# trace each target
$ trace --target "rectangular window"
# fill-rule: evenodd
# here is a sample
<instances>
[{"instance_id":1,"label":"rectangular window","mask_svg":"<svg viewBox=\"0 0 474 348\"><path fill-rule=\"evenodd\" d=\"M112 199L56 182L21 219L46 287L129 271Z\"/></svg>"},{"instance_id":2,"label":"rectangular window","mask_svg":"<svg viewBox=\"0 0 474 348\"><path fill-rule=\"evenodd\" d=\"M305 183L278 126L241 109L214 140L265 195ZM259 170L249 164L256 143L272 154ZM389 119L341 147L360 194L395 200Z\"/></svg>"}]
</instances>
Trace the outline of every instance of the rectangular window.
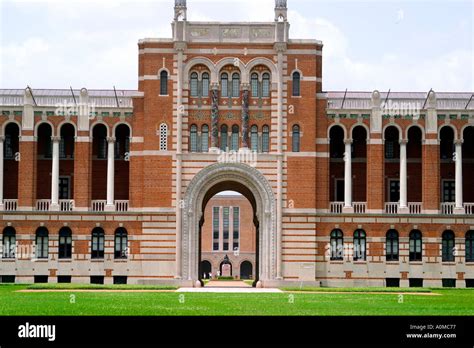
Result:
<instances>
[{"instance_id":1,"label":"rectangular window","mask_svg":"<svg viewBox=\"0 0 474 348\"><path fill-rule=\"evenodd\" d=\"M466 282L466 288L474 288L474 279L467 279L465 280Z\"/></svg>"},{"instance_id":2,"label":"rectangular window","mask_svg":"<svg viewBox=\"0 0 474 348\"><path fill-rule=\"evenodd\" d=\"M59 155L61 159L65 159L66 158L66 154L65 141L64 137L61 137L59 145Z\"/></svg>"},{"instance_id":3,"label":"rectangular window","mask_svg":"<svg viewBox=\"0 0 474 348\"><path fill-rule=\"evenodd\" d=\"M238 242L240 235L240 211L239 207L234 207L233 210L233 236L234 242Z\"/></svg>"},{"instance_id":4,"label":"rectangular window","mask_svg":"<svg viewBox=\"0 0 474 348\"><path fill-rule=\"evenodd\" d=\"M225 251L228 251L229 249L229 243L227 242L225 243L224 244L223 250Z\"/></svg>"},{"instance_id":5,"label":"rectangular window","mask_svg":"<svg viewBox=\"0 0 474 348\"><path fill-rule=\"evenodd\" d=\"M399 202L400 198L400 181L398 180L390 180L389 185L390 192L389 193L390 202L397 203L395 202Z\"/></svg>"},{"instance_id":6,"label":"rectangular window","mask_svg":"<svg viewBox=\"0 0 474 348\"><path fill-rule=\"evenodd\" d=\"M58 276L57 280L58 284L62 284L71 283L72 279L72 277L70 276Z\"/></svg>"},{"instance_id":7,"label":"rectangular window","mask_svg":"<svg viewBox=\"0 0 474 348\"><path fill-rule=\"evenodd\" d=\"M58 258L61 259L71 259L72 257L72 237L70 236L60 236L59 241L59 253Z\"/></svg>"},{"instance_id":8,"label":"rectangular window","mask_svg":"<svg viewBox=\"0 0 474 348\"><path fill-rule=\"evenodd\" d=\"M450 203L455 202L455 181L453 180L447 180L443 181L443 202L446 203Z\"/></svg>"},{"instance_id":9,"label":"rectangular window","mask_svg":"<svg viewBox=\"0 0 474 348\"><path fill-rule=\"evenodd\" d=\"M220 216L220 208L218 207L214 207L213 210L213 238L214 240L218 240L219 238Z\"/></svg>"},{"instance_id":10,"label":"rectangular window","mask_svg":"<svg viewBox=\"0 0 474 348\"><path fill-rule=\"evenodd\" d=\"M15 283L15 276L13 275L2 275L4 276L0 276L0 283Z\"/></svg>"},{"instance_id":11,"label":"rectangular window","mask_svg":"<svg viewBox=\"0 0 474 348\"><path fill-rule=\"evenodd\" d=\"M218 242L214 242L213 245L213 251L219 251L219 244Z\"/></svg>"},{"instance_id":12,"label":"rectangular window","mask_svg":"<svg viewBox=\"0 0 474 348\"><path fill-rule=\"evenodd\" d=\"M127 276L114 276L113 279L114 285L126 285L127 283Z\"/></svg>"},{"instance_id":13,"label":"rectangular window","mask_svg":"<svg viewBox=\"0 0 474 348\"><path fill-rule=\"evenodd\" d=\"M387 140L386 139L385 146L385 158L388 159L394 159L394 153L395 145L393 141Z\"/></svg>"},{"instance_id":14,"label":"rectangular window","mask_svg":"<svg viewBox=\"0 0 474 348\"><path fill-rule=\"evenodd\" d=\"M393 288L399 288L400 286L400 279L398 278L387 278L386 281L386 287Z\"/></svg>"},{"instance_id":15,"label":"rectangular window","mask_svg":"<svg viewBox=\"0 0 474 348\"><path fill-rule=\"evenodd\" d=\"M102 285L104 284L104 276L91 276L90 278L90 282L91 284Z\"/></svg>"},{"instance_id":16,"label":"rectangular window","mask_svg":"<svg viewBox=\"0 0 474 348\"><path fill-rule=\"evenodd\" d=\"M61 200L65 200L70 199L70 178L68 177L60 177L59 180L59 199Z\"/></svg>"},{"instance_id":17,"label":"rectangular window","mask_svg":"<svg viewBox=\"0 0 474 348\"><path fill-rule=\"evenodd\" d=\"M99 141L98 156L97 154L98 159L106 159L107 157L107 140L104 136L103 138L100 138Z\"/></svg>"},{"instance_id":18,"label":"rectangular window","mask_svg":"<svg viewBox=\"0 0 474 348\"><path fill-rule=\"evenodd\" d=\"M229 238L229 222L230 208L226 207L224 208L223 209L223 238L224 240L228 240Z\"/></svg>"},{"instance_id":19,"label":"rectangular window","mask_svg":"<svg viewBox=\"0 0 474 348\"><path fill-rule=\"evenodd\" d=\"M40 284L44 283L48 283L48 276L34 276L34 283Z\"/></svg>"},{"instance_id":20,"label":"rectangular window","mask_svg":"<svg viewBox=\"0 0 474 348\"><path fill-rule=\"evenodd\" d=\"M4 143L5 149L5 159L13 159L14 155L13 153L13 149L12 138L10 134L7 134L5 137L5 145Z\"/></svg>"},{"instance_id":21,"label":"rectangular window","mask_svg":"<svg viewBox=\"0 0 474 348\"><path fill-rule=\"evenodd\" d=\"M422 288L423 286L423 279L416 278L413 278L409 279L409 287L412 288Z\"/></svg>"},{"instance_id":22,"label":"rectangular window","mask_svg":"<svg viewBox=\"0 0 474 348\"><path fill-rule=\"evenodd\" d=\"M233 251L238 251L239 249L239 243L238 242L234 242L233 245Z\"/></svg>"},{"instance_id":23,"label":"rectangular window","mask_svg":"<svg viewBox=\"0 0 474 348\"><path fill-rule=\"evenodd\" d=\"M442 279L442 284L444 288L456 288L456 279Z\"/></svg>"},{"instance_id":24,"label":"rectangular window","mask_svg":"<svg viewBox=\"0 0 474 348\"><path fill-rule=\"evenodd\" d=\"M100 235L93 235L92 240L92 259L103 259L104 257L104 236Z\"/></svg>"}]
</instances>

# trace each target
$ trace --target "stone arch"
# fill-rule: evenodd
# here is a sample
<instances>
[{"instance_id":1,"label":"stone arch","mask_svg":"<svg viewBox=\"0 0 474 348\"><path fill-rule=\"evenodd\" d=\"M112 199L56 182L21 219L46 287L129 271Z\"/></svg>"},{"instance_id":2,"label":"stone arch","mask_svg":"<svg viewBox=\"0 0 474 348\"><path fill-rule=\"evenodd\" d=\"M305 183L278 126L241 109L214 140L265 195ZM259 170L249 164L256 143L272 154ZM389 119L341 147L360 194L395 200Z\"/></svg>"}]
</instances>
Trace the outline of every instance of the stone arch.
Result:
<instances>
[{"instance_id":1,"label":"stone arch","mask_svg":"<svg viewBox=\"0 0 474 348\"><path fill-rule=\"evenodd\" d=\"M17 126L19 130L19 136L21 137L22 128L20 123L18 121L14 120L9 120L2 124L0 136L5 136L6 134L6 129L8 125L13 124L17 125Z\"/></svg>"},{"instance_id":2,"label":"stone arch","mask_svg":"<svg viewBox=\"0 0 474 348\"><path fill-rule=\"evenodd\" d=\"M202 65L206 66L209 70L211 74L211 83L218 83L219 79L218 78L218 72L215 67L213 62L208 58L204 57L195 57L186 63L183 73L184 84L185 88L189 88L185 86L188 86L189 82L188 83L190 71L197 65Z\"/></svg>"},{"instance_id":3,"label":"stone arch","mask_svg":"<svg viewBox=\"0 0 474 348\"><path fill-rule=\"evenodd\" d=\"M62 127L66 125L71 125L74 129L74 136L77 136L77 128L76 124L70 121L66 120L63 120L57 127L56 135L57 133L59 137L61 134Z\"/></svg>"},{"instance_id":4,"label":"stone arch","mask_svg":"<svg viewBox=\"0 0 474 348\"><path fill-rule=\"evenodd\" d=\"M466 124L468 125L464 125L461 130L459 137L460 140L465 140L464 137L465 131L470 127L474 127L474 124Z\"/></svg>"},{"instance_id":5,"label":"stone arch","mask_svg":"<svg viewBox=\"0 0 474 348\"><path fill-rule=\"evenodd\" d=\"M351 139L354 139L354 132L355 128L359 127L363 127L365 129L366 133L366 140L369 141L370 139L370 130L366 123L356 123L355 124L354 123L350 129L350 133Z\"/></svg>"},{"instance_id":6,"label":"stone arch","mask_svg":"<svg viewBox=\"0 0 474 348\"><path fill-rule=\"evenodd\" d=\"M328 143L330 142L331 136L331 132L332 128L336 127L340 127L343 131L344 135L344 140L347 139L348 139L348 133L347 129L345 125L341 123L333 123L328 127L327 134ZM352 130L351 133L352 135Z\"/></svg>"},{"instance_id":7,"label":"stone arch","mask_svg":"<svg viewBox=\"0 0 474 348\"><path fill-rule=\"evenodd\" d=\"M48 124L51 128L51 136L55 137L55 128L56 128L52 122L46 120L42 120L35 125L34 130L34 137L38 137L38 131L39 127L43 124Z\"/></svg>"},{"instance_id":8,"label":"stone arch","mask_svg":"<svg viewBox=\"0 0 474 348\"><path fill-rule=\"evenodd\" d=\"M412 124L408 126L405 131L405 140L409 140L408 138L409 132L412 127L418 127L420 129L421 133L422 141L426 140L425 139L425 132L424 127L418 124Z\"/></svg>"},{"instance_id":9,"label":"stone arch","mask_svg":"<svg viewBox=\"0 0 474 348\"><path fill-rule=\"evenodd\" d=\"M215 82L218 82L220 73L223 68L228 65L232 65L236 67L240 70L241 77L241 81L243 82L248 80L245 75L246 67L244 63L238 58L231 57L227 57L218 61L215 66L215 71L217 79ZM239 65L235 65L236 61L238 61ZM212 78L211 76L211 80L212 82Z\"/></svg>"},{"instance_id":10,"label":"stone arch","mask_svg":"<svg viewBox=\"0 0 474 348\"><path fill-rule=\"evenodd\" d=\"M99 125L101 125L105 126L106 130L106 136L109 137L110 135L110 128L108 124L102 121L95 121L90 127L90 137L92 142L93 132L95 127Z\"/></svg>"},{"instance_id":11,"label":"stone arch","mask_svg":"<svg viewBox=\"0 0 474 348\"><path fill-rule=\"evenodd\" d=\"M276 243L277 236L276 225L276 209L274 193L268 181L257 169L241 163L217 163L202 170L194 177L187 188L184 198L184 210L182 218L181 275L183 281L192 281L194 285L199 279L198 271L199 257L199 226L205 205L210 198L209 195L213 192L217 193L223 190L215 190L221 185L239 185L246 188L247 193L252 195L254 212L259 222L259 230L258 241L259 245L258 256L260 261L257 271L259 278L263 285L267 281L276 279L277 248ZM225 190L232 189L226 186Z\"/></svg>"},{"instance_id":12,"label":"stone arch","mask_svg":"<svg viewBox=\"0 0 474 348\"><path fill-rule=\"evenodd\" d=\"M458 140L459 139L458 130L455 126L449 123L447 123L440 126L439 125L438 132L438 140L441 141L441 132L444 127L448 127L452 129L454 134L454 141Z\"/></svg>"},{"instance_id":13,"label":"stone arch","mask_svg":"<svg viewBox=\"0 0 474 348\"><path fill-rule=\"evenodd\" d=\"M263 65L265 66L270 70L271 74L271 79L272 83L277 83L278 81L278 73L277 69L275 65L270 59L264 58L255 58L250 61L245 65L245 69L241 69L242 71L242 81L244 81L248 83L250 82L250 74L253 68L259 65Z\"/></svg>"},{"instance_id":14,"label":"stone arch","mask_svg":"<svg viewBox=\"0 0 474 348\"><path fill-rule=\"evenodd\" d=\"M387 124L383 127L382 132L383 137L383 141L385 141L386 137L386 132L388 128L392 126L396 128L397 128L399 135L399 140L403 140L403 135L404 133L400 125L399 125L395 123L390 123L388 124Z\"/></svg>"}]
</instances>

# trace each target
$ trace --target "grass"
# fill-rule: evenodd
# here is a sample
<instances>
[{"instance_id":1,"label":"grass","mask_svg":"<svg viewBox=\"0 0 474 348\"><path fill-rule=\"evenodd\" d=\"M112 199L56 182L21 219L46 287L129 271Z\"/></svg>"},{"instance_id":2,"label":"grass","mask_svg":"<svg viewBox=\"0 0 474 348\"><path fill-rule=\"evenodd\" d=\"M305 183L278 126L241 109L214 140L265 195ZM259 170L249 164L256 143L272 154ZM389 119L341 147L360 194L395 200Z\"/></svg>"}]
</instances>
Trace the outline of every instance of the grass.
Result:
<instances>
[{"instance_id":1,"label":"grass","mask_svg":"<svg viewBox=\"0 0 474 348\"><path fill-rule=\"evenodd\" d=\"M283 291L292 292L321 292L354 293L368 293L366 292L375 293L373 292L382 293L431 293L433 289L423 288L375 288L336 288L314 287L301 287L303 288L295 287L289 288L282 288ZM444 288L440 290L445 290Z\"/></svg>"},{"instance_id":2,"label":"grass","mask_svg":"<svg viewBox=\"0 0 474 348\"><path fill-rule=\"evenodd\" d=\"M474 316L474 290L432 290L442 296L427 296L412 294L404 295L402 304L398 294L329 294L307 293L243 294L220 294L190 293L182 294L173 292L157 293L115 293L99 292L87 293L70 291L57 293L51 292L17 292L29 288L25 285L5 285L0 287L0 315L7 316L177 316L356 316L436 316L440 315L451 316Z\"/></svg>"},{"instance_id":3,"label":"grass","mask_svg":"<svg viewBox=\"0 0 474 348\"><path fill-rule=\"evenodd\" d=\"M160 290L164 291L169 290L177 290L179 287L167 286L155 286L133 285L105 285L83 284L35 284L26 286L26 290Z\"/></svg>"}]
</instances>

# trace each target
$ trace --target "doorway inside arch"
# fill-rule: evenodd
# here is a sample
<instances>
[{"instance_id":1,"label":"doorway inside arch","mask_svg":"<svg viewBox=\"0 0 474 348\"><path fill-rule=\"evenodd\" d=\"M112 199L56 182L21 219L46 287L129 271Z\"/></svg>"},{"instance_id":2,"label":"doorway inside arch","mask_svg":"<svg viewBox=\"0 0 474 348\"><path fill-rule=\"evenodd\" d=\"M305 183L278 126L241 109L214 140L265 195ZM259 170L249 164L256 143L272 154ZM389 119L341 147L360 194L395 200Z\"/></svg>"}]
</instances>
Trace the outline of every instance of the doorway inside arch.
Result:
<instances>
[{"instance_id":1,"label":"doorway inside arch","mask_svg":"<svg viewBox=\"0 0 474 348\"><path fill-rule=\"evenodd\" d=\"M252 193L240 183L228 183L220 184L209 191L203 203L203 215L200 223L199 268L200 280L203 285L212 286L218 282L222 286L224 282L238 282L242 284L242 280L246 280L246 284L255 286L258 280L258 267L259 261L258 250L259 222L257 216L255 200Z\"/></svg>"}]
</instances>

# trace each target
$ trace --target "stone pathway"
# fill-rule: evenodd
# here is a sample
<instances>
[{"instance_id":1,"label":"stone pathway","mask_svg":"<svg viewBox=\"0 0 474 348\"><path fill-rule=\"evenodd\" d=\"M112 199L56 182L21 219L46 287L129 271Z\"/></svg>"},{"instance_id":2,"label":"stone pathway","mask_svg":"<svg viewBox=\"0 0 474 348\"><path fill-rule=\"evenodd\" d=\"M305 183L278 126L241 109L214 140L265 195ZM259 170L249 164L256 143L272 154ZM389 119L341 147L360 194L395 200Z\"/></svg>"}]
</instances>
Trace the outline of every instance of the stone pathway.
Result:
<instances>
[{"instance_id":1,"label":"stone pathway","mask_svg":"<svg viewBox=\"0 0 474 348\"><path fill-rule=\"evenodd\" d=\"M270 289L262 288L258 289L251 286L242 281L210 281L205 287L201 288L181 288L176 292L187 293L281 293L282 291L278 289Z\"/></svg>"}]
</instances>

